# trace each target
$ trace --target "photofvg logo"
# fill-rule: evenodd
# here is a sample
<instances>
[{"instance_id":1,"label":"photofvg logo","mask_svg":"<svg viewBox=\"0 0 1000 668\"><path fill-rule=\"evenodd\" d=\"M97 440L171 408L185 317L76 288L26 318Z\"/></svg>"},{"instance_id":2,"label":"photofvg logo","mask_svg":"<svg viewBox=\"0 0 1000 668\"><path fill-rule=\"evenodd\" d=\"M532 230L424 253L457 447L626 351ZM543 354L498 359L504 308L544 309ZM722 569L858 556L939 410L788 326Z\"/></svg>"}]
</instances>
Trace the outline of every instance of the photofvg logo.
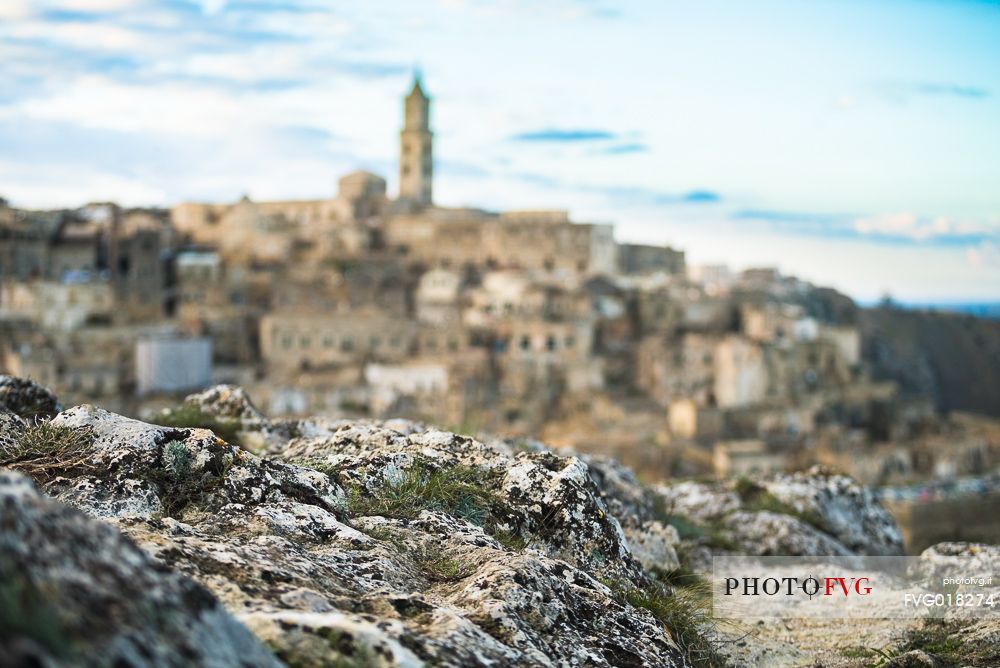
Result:
<instances>
[{"instance_id":1,"label":"photofvg logo","mask_svg":"<svg viewBox=\"0 0 1000 668\"><path fill-rule=\"evenodd\" d=\"M725 619L810 618L896 618L915 619L960 614L967 616L1000 615L1000 582L993 573L1000 573L1000 560L965 556L945 559L914 557L714 557L712 574L713 615Z\"/></svg>"},{"instance_id":2,"label":"photofvg logo","mask_svg":"<svg viewBox=\"0 0 1000 668\"><path fill-rule=\"evenodd\" d=\"M804 595L810 598L817 596L836 596L841 594L846 597L852 595L865 596L872 595L871 577L825 577L819 578L812 576L801 579L794 577L761 577L725 578L725 596L731 596L735 594L745 596L777 596L781 595L790 596Z\"/></svg>"}]
</instances>

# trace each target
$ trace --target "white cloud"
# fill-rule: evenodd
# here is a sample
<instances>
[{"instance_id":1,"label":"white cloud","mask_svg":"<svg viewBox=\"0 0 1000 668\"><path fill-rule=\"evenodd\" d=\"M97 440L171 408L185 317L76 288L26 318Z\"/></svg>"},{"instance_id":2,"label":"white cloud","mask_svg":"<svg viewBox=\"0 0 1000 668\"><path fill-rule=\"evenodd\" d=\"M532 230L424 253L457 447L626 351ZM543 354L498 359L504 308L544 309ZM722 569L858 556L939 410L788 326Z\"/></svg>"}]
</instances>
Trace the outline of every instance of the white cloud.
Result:
<instances>
[{"instance_id":1,"label":"white cloud","mask_svg":"<svg viewBox=\"0 0 1000 668\"><path fill-rule=\"evenodd\" d=\"M201 0L202 12L208 15L213 15L218 13L224 9L227 3L227 0Z\"/></svg>"},{"instance_id":2,"label":"white cloud","mask_svg":"<svg viewBox=\"0 0 1000 668\"><path fill-rule=\"evenodd\" d=\"M12 37L18 39L28 39L43 40L80 49L125 52L132 51L145 45L145 40L140 33L121 26L105 23L77 21L67 22L45 22L32 20L12 22L0 27L0 37Z\"/></svg>"},{"instance_id":3,"label":"white cloud","mask_svg":"<svg viewBox=\"0 0 1000 668\"><path fill-rule=\"evenodd\" d=\"M985 240L977 246L966 249L966 257L969 263L975 267L1000 267L1000 243L993 241Z\"/></svg>"},{"instance_id":4,"label":"white cloud","mask_svg":"<svg viewBox=\"0 0 1000 668\"><path fill-rule=\"evenodd\" d=\"M32 8L29 0L3 0L0 4L0 19L7 20L15 20L27 18L32 15Z\"/></svg>"},{"instance_id":5,"label":"white cloud","mask_svg":"<svg viewBox=\"0 0 1000 668\"><path fill-rule=\"evenodd\" d=\"M902 238L918 241L923 241L940 238L1000 234L1000 219L960 219L940 216L936 217L921 216L908 212L900 212L856 219L853 229L860 234Z\"/></svg>"},{"instance_id":6,"label":"white cloud","mask_svg":"<svg viewBox=\"0 0 1000 668\"><path fill-rule=\"evenodd\" d=\"M146 0L55 0L47 3L56 8L70 11L91 12L103 12L116 11L131 8L142 4L146 4Z\"/></svg>"},{"instance_id":7,"label":"white cloud","mask_svg":"<svg viewBox=\"0 0 1000 668\"><path fill-rule=\"evenodd\" d=\"M98 13L124 10L144 4L148 4L148 0L1 0L0 5L0 19L16 20L28 18L37 14L42 10L59 10L92 13Z\"/></svg>"},{"instance_id":8,"label":"white cloud","mask_svg":"<svg viewBox=\"0 0 1000 668\"><path fill-rule=\"evenodd\" d=\"M74 207L89 201L115 201L132 206L169 203L165 191L152 185L145 179L125 177L93 170L82 170L59 164L39 165L28 171L23 165L15 162L0 161L0 181L11 188L2 195L10 198L12 205L30 208Z\"/></svg>"}]
</instances>

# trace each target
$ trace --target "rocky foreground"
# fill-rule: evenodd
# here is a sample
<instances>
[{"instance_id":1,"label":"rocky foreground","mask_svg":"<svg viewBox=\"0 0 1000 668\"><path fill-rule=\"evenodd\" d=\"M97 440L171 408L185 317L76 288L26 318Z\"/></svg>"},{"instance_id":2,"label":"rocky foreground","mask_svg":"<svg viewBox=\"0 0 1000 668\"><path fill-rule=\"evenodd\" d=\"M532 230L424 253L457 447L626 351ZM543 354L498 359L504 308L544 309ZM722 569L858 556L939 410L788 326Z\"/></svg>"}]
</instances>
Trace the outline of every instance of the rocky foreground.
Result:
<instances>
[{"instance_id":1,"label":"rocky foreground","mask_svg":"<svg viewBox=\"0 0 1000 668\"><path fill-rule=\"evenodd\" d=\"M238 388L220 386L194 396L148 425L86 404L64 410L50 393L31 382L0 376L0 592L0 665L193 666L704 666L813 663L817 658L780 641L714 627L690 572L709 568L711 554L899 554L902 547L898 529L870 492L847 478L819 470L764 479L643 486L630 471L605 458L553 453L537 443L481 441L408 422L362 423L325 420L268 420ZM1000 657L982 649L1000 645L999 626L965 624L941 632L971 666ZM949 665L905 661L949 661L952 654L925 652L910 635L882 651L887 665ZM826 652L821 665L866 665L864 657ZM987 549L953 545L945 551Z\"/></svg>"}]
</instances>

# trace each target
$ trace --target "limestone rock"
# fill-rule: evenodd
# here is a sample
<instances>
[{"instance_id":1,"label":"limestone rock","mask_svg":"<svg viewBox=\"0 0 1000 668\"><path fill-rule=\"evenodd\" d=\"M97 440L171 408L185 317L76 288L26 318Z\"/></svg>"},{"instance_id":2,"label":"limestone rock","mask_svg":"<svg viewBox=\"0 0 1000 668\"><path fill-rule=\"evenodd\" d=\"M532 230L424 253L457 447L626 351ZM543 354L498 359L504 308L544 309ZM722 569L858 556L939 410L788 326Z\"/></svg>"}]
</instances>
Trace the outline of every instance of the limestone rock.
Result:
<instances>
[{"instance_id":1,"label":"limestone rock","mask_svg":"<svg viewBox=\"0 0 1000 668\"><path fill-rule=\"evenodd\" d=\"M746 482L685 482L650 488L613 460L500 440L480 441L407 421L365 422L322 419L268 420L239 387L217 386L185 400L199 420L238 433L241 446L225 442L208 429L151 425L86 405L62 412L50 422L53 429L71 430L86 446L70 465L56 462L36 481L54 509L60 501L100 520L86 520L139 554L166 576L200 585L208 603L231 614L219 627L254 635L272 649L277 660L300 666L687 666L670 628L623 593L636 588L671 594L653 579L656 572L710 564L712 553L781 554L850 554L892 544L891 533L863 489L820 472ZM0 411L0 439L29 427L18 417ZM861 538L842 524L852 518L880 536ZM49 548L53 559L69 547L53 540ZM176 621L194 628L200 617Z\"/></svg>"},{"instance_id":2,"label":"limestone rock","mask_svg":"<svg viewBox=\"0 0 1000 668\"><path fill-rule=\"evenodd\" d=\"M683 481L676 483L656 486L664 512L671 516L676 516L688 519L700 524L713 522L742 507L741 500L735 492L723 484L692 481Z\"/></svg>"},{"instance_id":3,"label":"limestone rock","mask_svg":"<svg viewBox=\"0 0 1000 668\"><path fill-rule=\"evenodd\" d=\"M741 554L756 556L816 556L820 555L851 556L851 552L835 539L794 517L765 511L757 512L738 511L727 516L723 522L730 540L734 543L735 551Z\"/></svg>"},{"instance_id":4,"label":"limestone rock","mask_svg":"<svg viewBox=\"0 0 1000 668\"><path fill-rule=\"evenodd\" d=\"M684 481L656 486L661 511L668 519L683 526L692 525L688 532L703 535L695 538L687 537L689 544L680 551L691 552L694 545L707 545L717 551L757 555L816 556L829 555L869 555L880 556L902 554L902 537L894 520L869 490L846 476L834 474L819 467L802 472L722 481Z\"/></svg>"},{"instance_id":5,"label":"limestone rock","mask_svg":"<svg viewBox=\"0 0 1000 668\"><path fill-rule=\"evenodd\" d=\"M225 444L206 429L180 429L156 426L120 416L89 405L82 405L59 414L51 423L55 426L86 430L91 434L90 461L84 470L57 477L42 486L46 494L76 506L95 516L112 517L150 517L180 513L190 506L205 512L213 512L228 504L237 503L252 507L268 501L299 500L308 502L333 511L342 505L343 492L331 484L326 475L291 465L260 459L240 448Z\"/></svg>"},{"instance_id":6,"label":"limestone rock","mask_svg":"<svg viewBox=\"0 0 1000 668\"><path fill-rule=\"evenodd\" d=\"M205 413L220 418L239 420L249 427L255 424L262 426L268 422L266 417L256 408L243 388L231 385L216 385L201 392L187 396L185 402L196 406Z\"/></svg>"},{"instance_id":7,"label":"limestone rock","mask_svg":"<svg viewBox=\"0 0 1000 668\"><path fill-rule=\"evenodd\" d=\"M762 481L762 485L775 497L801 513L809 515L820 529L831 535L850 550L858 554L877 556L899 555L903 553L902 535L891 516L874 496L870 489L859 484L849 477L832 473L820 467L814 467L807 471L790 474L778 474L774 478Z\"/></svg>"},{"instance_id":8,"label":"limestone rock","mask_svg":"<svg viewBox=\"0 0 1000 668\"><path fill-rule=\"evenodd\" d=\"M84 520L134 550L166 576L202 585L207 607L231 612L216 633L242 633L256 644L242 622L283 661L294 665L437 666L687 666L668 630L645 609L633 607L606 583L627 582L642 586L648 579L583 459L544 452L515 454L468 438L411 424L338 423L320 420L297 421L281 460L263 458L224 442L206 429L165 427L139 422L85 404L59 414L51 425L86 435L86 464L57 471L39 481L51 507L83 517L56 502L66 503L102 520ZM416 470L481 476L495 521L486 523L474 513L430 505L401 515L349 512L359 495L376 495ZM272 431L275 423L251 413L239 392L208 395L200 406L244 421L249 430ZM649 553L670 543L671 529L656 527L663 544L646 546ZM53 541L48 548L55 556L72 548ZM193 627L200 618L178 620ZM195 631L185 642L199 642Z\"/></svg>"},{"instance_id":9,"label":"limestone rock","mask_svg":"<svg viewBox=\"0 0 1000 668\"><path fill-rule=\"evenodd\" d=\"M278 661L249 630L234 619L206 589L186 576L171 572L120 534L113 526L90 518L76 510L40 496L25 476L4 470L0 474L0 525L3 531L0 552L3 634L0 638L0 665L114 665L175 666L204 665L279 666Z\"/></svg>"},{"instance_id":10,"label":"limestone rock","mask_svg":"<svg viewBox=\"0 0 1000 668\"><path fill-rule=\"evenodd\" d=\"M0 447L13 443L14 439L25 429L26 425L24 421L16 414L0 406Z\"/></svg>"},{"instance_id":11,"label":"limestone rock","mask_svg":"<svg viewBox=\"0 0 1000 668\"><path fill-rule=\"evenodd\" d=\"M0 406L23 418L32 418L38 416L47 417L58 413L62 408L54 394L46 388L30 380L6 375L0 375Z\"/></svg>"}]
</instances>

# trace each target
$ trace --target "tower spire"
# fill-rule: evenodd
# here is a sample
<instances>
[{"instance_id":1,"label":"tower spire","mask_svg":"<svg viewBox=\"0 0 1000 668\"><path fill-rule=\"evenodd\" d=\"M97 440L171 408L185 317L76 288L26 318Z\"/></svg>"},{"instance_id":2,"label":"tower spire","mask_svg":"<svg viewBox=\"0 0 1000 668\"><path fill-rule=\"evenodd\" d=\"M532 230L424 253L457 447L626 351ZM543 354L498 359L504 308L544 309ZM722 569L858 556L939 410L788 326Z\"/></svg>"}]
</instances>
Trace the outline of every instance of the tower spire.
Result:
<instances>
[{"instance_id":1,"label":"tower spire","mask_svg":"<svg viewBox=\"0 0 1000 668\"><path fill-rule=\"evenodd\" d=\"M421 71L415 67L412 87L404 102L404 122L400 140L400 197L408 200L420 206L430 206L432 202L433 155L433 134L430 129L430 99L423 89Z\"/></svg>"}]
</instances>

